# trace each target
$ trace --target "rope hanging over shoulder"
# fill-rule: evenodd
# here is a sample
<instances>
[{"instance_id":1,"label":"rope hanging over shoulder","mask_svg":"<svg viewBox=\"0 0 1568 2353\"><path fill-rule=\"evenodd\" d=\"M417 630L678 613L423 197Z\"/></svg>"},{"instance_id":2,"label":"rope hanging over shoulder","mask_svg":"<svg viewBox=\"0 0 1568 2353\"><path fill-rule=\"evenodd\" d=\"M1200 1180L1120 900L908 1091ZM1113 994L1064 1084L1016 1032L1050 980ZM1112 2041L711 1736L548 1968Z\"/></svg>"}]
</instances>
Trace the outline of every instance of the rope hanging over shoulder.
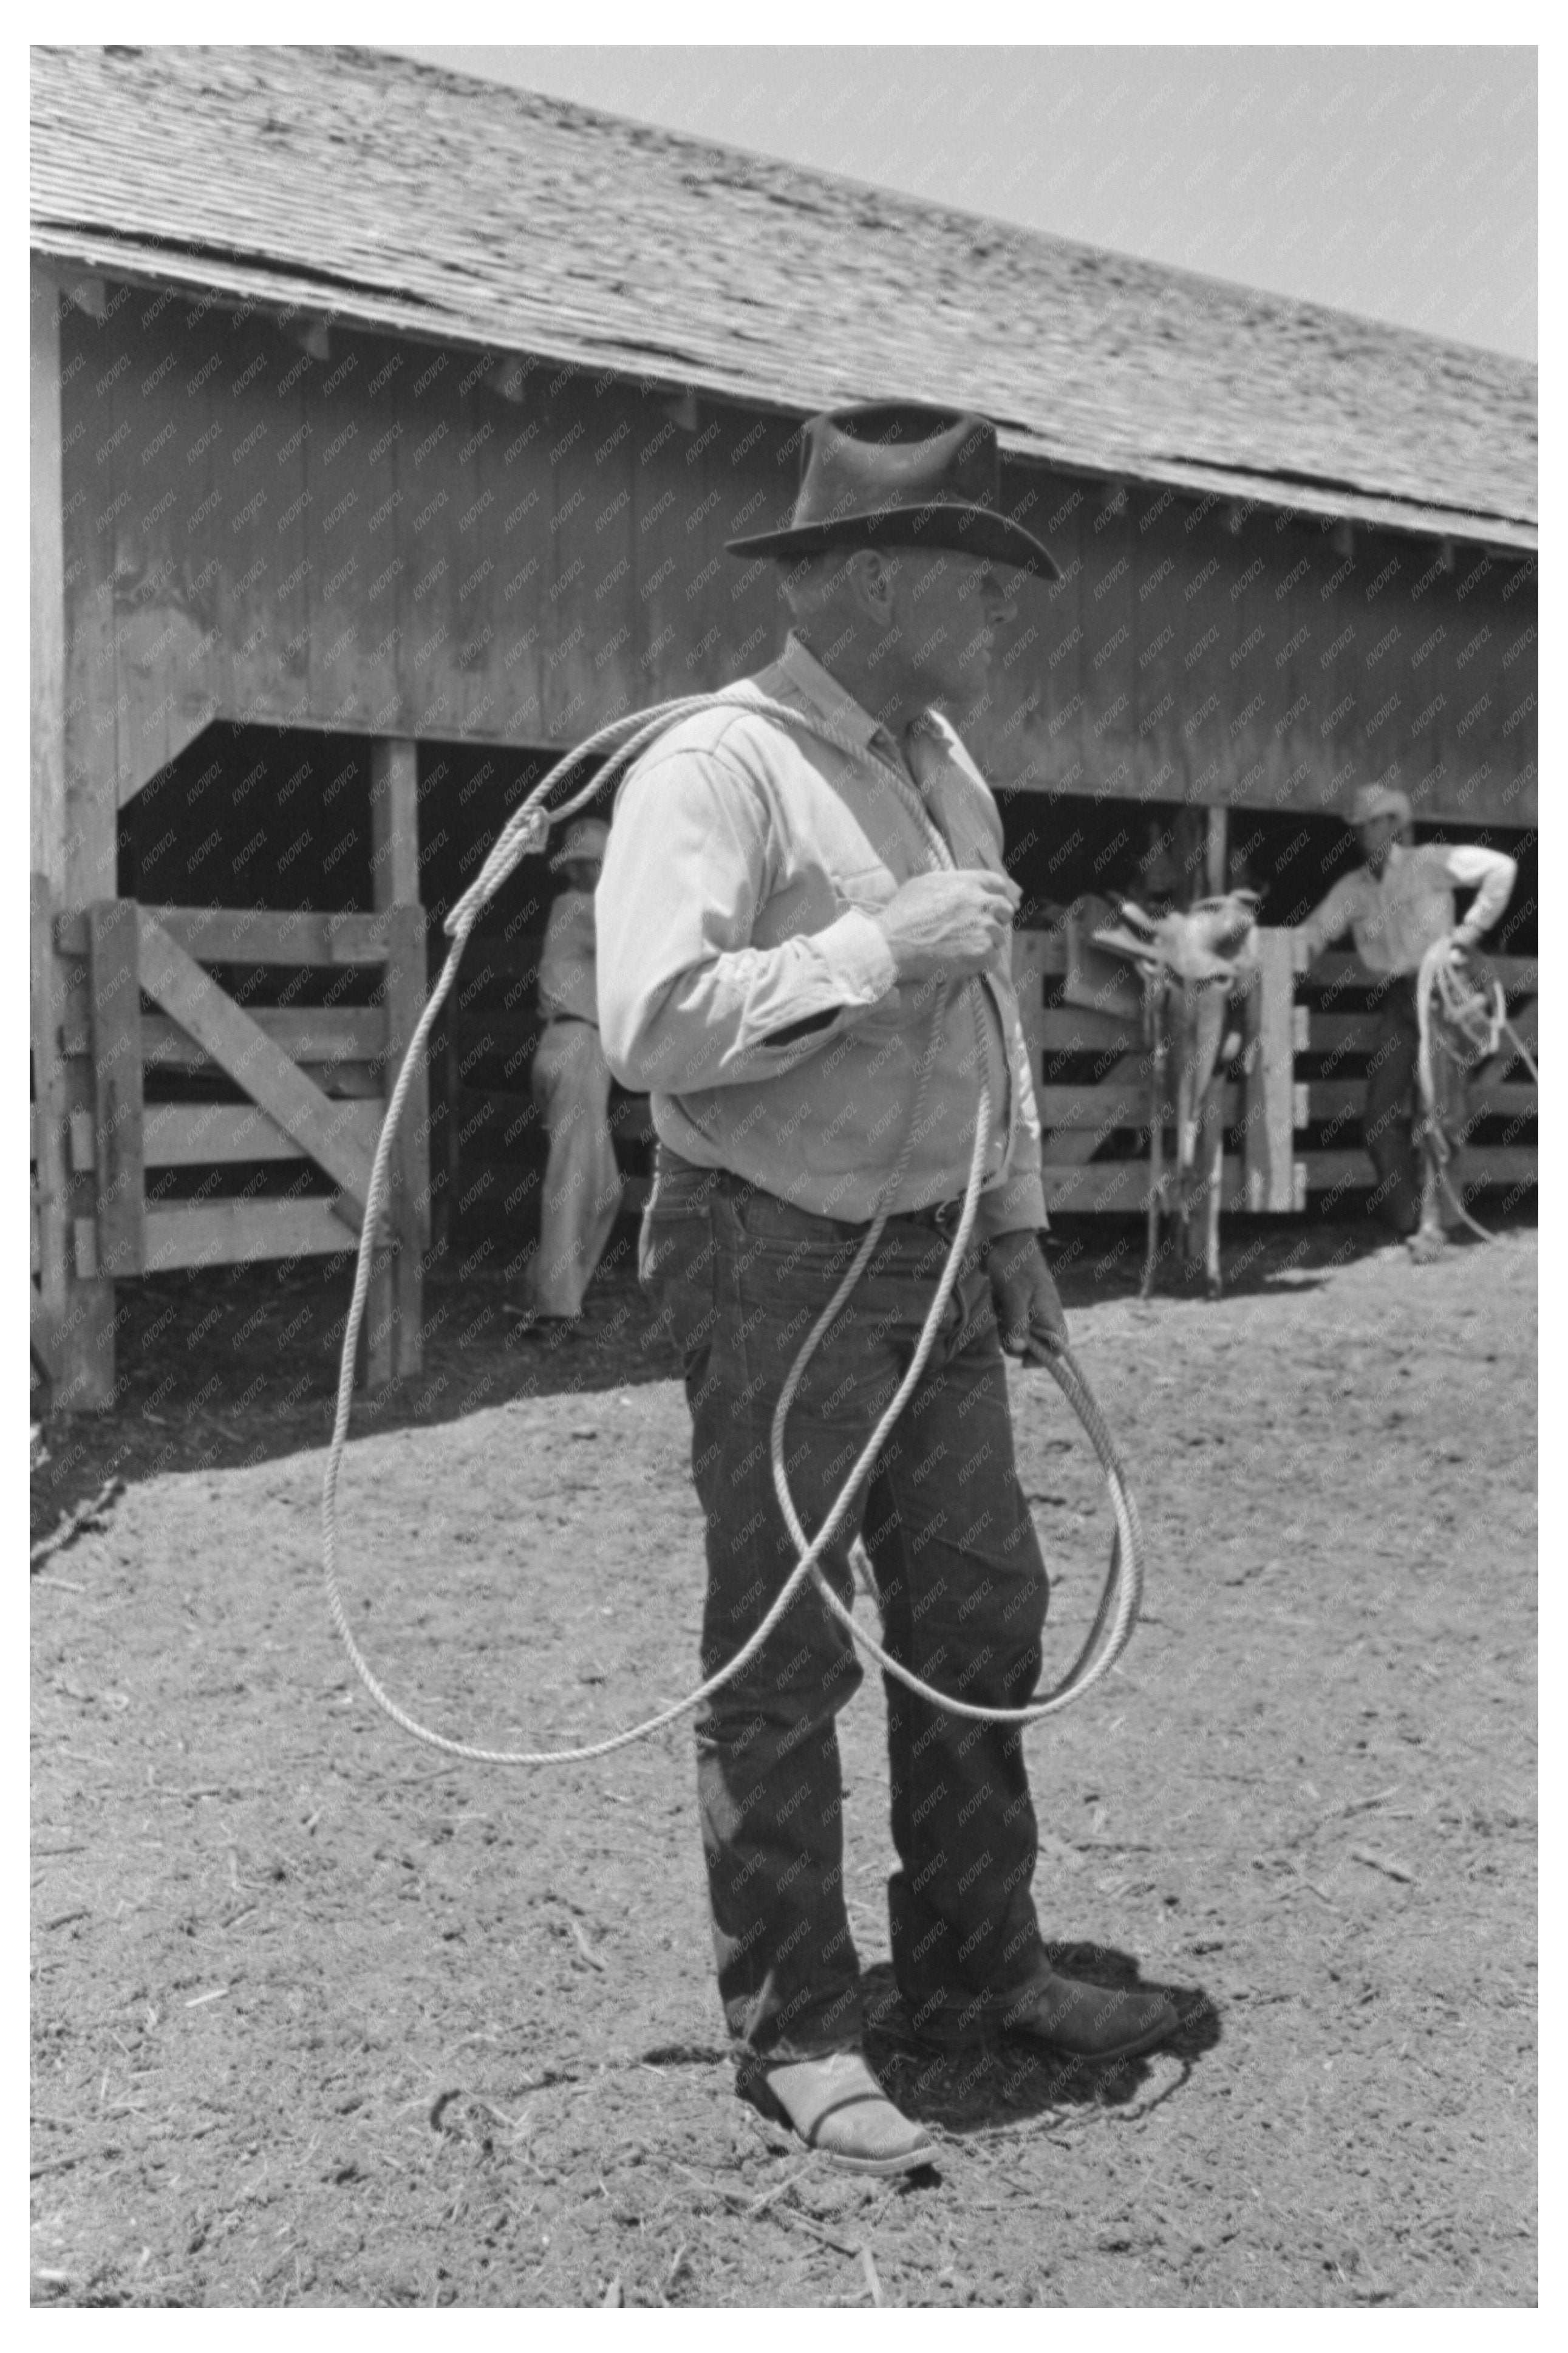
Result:
<instances>
[{"instance_id":1,"label":"rope hanging over shoulder","mask_svg":"<svg viewBox=\"0 0 1568 2353\"><path fill-rule=\"evenodd\" d=\"M945 1009L939 998L904 1144L846 1277L803 1345L775 1410L772 1450L775 1491L801 1556L763 1620L724 1665L681 1699L625 1730L591 1743L543 1750L497 1749L453 1739L424 1725L397 1704L380 1683L353 1634L338 1583L338 1489L352 1414L354 1362L390 1176L392 1148L416 1071L478 920L524 857L543 849L550 829L591 801L661 733L689 716L720 708L752 713L816 735L856 757L866 750L821 718L755 694L733 691L687 697L626 716L594 733L552 768L509 818L474 882L445 920L452 945L414 1031L392 1094L374 1155L341 1359L335 1413L322 1488L322 1567L329 1611L357 1674L376 1706L411 1736L453 1757L486 1765L531 1767L583 1762L609 1755L689 1714L744 1670L770 1638L809 1577L862 1650L915 1694L949 1713L975 1720L1017 1724L1037 1721L1068 1704L1104 1675L1125 1647L1136 1623L1143 1580L1143 1541L1136 1511L1109 1431L1081 1369L1065 1347L1042 1358L1081 1421L1105 1475L1115 1517L1115 1535L1100 1605L1079 1656L1058 1683L1024 1707L984 1708L936 1690L893 1659L837 1597L821 1567L821 1561L925 1368L970 1240L982 1190L991 1107L988 1087L980 1085L963 1215L911 1362L816 1535L808 1539L795 1511L784 1469L784 1435L788 1411L816 1347L841 1313L876 1248L908 1163L940 1042ZM934 863L952 867L947 845L902 777L884 762L884 771L921 823ZM588 782L552 810L543 806L546 797L606 748L610 756ZM984 997L977 979L965 985L984 1060Z\"/></svg>"}]
</instances>

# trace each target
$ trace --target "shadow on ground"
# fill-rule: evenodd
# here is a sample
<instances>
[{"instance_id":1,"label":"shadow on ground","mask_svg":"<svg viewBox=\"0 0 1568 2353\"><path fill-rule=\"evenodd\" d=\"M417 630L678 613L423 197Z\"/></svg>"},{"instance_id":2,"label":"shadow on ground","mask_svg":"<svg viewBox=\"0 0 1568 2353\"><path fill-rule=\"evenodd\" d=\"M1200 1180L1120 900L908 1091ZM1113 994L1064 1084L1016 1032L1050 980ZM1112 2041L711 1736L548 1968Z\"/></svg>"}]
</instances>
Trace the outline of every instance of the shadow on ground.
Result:
<instances>
[{"instance_id":1,"label":"shadow on ground","mask_svg":"<svg viewBox=\"0 0 1568 2353\"><path fill-rule=\"evenodd\" d=\"M1181 2075L1153 2096L1162 2103L1184 2086L1195 2066L1220 2041L1220 2021L1212 1999L1201 1989L1144 1978L1131 1955L1094 1944L1053 1944L1047 1947L1054 1967L1086 1981L1108 1987L1153 1986L1172 2001L1182 2022L1178 2036L1157 2052L1103 2066L1072 2059L1014 2039L938 2054L921 2043L910 2023L889 1963L872 1965L863 1978L868 2057L890 2097L906 2113L957 2137L1084 2109L1125 2109L1134 2106L1155 2076L1157 2063L1173 2058L1181 2063Z\"/></svg>"}]
</instances>

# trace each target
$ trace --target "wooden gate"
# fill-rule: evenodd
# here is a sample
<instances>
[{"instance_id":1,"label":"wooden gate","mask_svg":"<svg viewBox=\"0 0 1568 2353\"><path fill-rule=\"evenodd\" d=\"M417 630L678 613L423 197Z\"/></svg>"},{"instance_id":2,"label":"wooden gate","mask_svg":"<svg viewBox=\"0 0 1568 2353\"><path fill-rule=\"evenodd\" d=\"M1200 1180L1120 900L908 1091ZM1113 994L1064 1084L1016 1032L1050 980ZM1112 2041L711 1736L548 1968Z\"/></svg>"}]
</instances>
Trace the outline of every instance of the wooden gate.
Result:
<instances>
[{"instance_id":1,"label":"wooden gate","mask_svg":"<svg viewBox=\"0 0 1568 2353\"><path fill-rule=\"evenodd\" d=\"M152 908L113 899L53 919L60 1001L45 1007L45 1051L35 1056L35 1093L53 1089L47 1112L40 1101L40 1153L39 1283L47 1346L52 1299L64 1302L71 1282L136 1278L182 1268L350 1253L357 1245L379 1126L425 997L425 914L416 904L365 914ZM419 1071L400 1127L367 1313L363 1375L373 1386L420 1368L421 1251L428 1239L426 1084ZM242 1004L261 967L289 969L296 997L305 971L328 969L374 999L362 1004ZM68 1178L89 1180L91 1214L58 1215ZM299 1176L278 1194L272 1164L300 1162ZM209 967L247 976L238 988L221 987ZM174 1172L203 1171L193 1198Z\"/></svg>"}]
</instances>

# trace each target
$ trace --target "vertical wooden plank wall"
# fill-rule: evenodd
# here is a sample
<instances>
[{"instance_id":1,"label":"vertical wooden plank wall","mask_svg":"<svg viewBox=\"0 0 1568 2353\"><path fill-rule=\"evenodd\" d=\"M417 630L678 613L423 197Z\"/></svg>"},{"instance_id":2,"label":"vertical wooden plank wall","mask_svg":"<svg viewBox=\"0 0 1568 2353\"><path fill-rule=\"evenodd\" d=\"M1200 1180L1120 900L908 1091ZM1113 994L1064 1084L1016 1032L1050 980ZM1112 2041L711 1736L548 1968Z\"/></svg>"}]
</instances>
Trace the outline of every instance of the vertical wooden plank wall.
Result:
<instances>
[{"instance_id":1,"label":"vertical wooden plank wall","mask_svg":"<svg viewBox=\"0 0 1568 2353\"><path fill-rule=\"evenodd\" d=\"M81 717L78 787L101 848L114 838L99 786L111 777L121 804L211 718L530 745L570 743L629 705L719 682L770 658L782 621L771 567L747 569L723 553L724 536L773 523L791 506L796 469L789 420L673 396L624 378L294 324L121 287L103 321L70 313L66 572L73 651L67 692Z\"/></svg>"},{"instance_id":2,"label":"vertical wooden plank wall","mask_svg":"<svg viewBox=\"0 0 1568 2353\"><path fill-rule=\"evenodd\" d=\"M500 683L494 729L500 739L536 744L547 741L544 715L546 656L551 647L548 591L552 583L553 541L547 525L553 512L553 475L549 452L551 438L539 389L520 402L482 388L480 396L492 413L496 429L479 452L481 494L492 493L479 522L483 560L495 565L489 578L489 613L496 630L495 672ZM533 379L521 380L525 395Z\"/></svg>"},{"instance_id":3,"label":"vertical wooden plank wall","mask_svg":"<svg viewBox=\"0 0 1568 2353\"><path fill-rule=\"evenodd\" d=\"M1059 588L1028 587L997 651L1004 683L983 715L963 729L988 775L1001 786L1311 815L1343 808L1354 783L1395 767L1422 815L1528 828L1538 815L1534 558L1513 563L1470 548L1446 559L1435 542L1351 528L1328 517L1247 507L1131 484L1122 510L1113 512L1117 486L1064 480L1018 461L1004 469L1004 503L1034 479L1047 490L1026 515L1068 576Z\"/></svg>"},{"instance_id":4,"label":"vertical wooden plank wall","mask_svg":"<svg viewBox=\"0 0 1568 2353\"><path fill-rule=\"evenodd\" d=\"M395 529L403 426L398 380L411 355L385 349L376 339L332 337L321 330L317 353L297 352L290 366L306 364L300 381L308 433L304 451L309 503L302 516L310 712L330 726L377 733L395 722L399 703L398 655L407 612L408 586L397 551Z\"/></svg>"},{"instance_id":5,"label":"vertical wooden plank wall","mask_svg":"<svg viewBox=\"0 0 1568 2353\"><path fill-rule=\"evenodd\" d=\"M65 553L62 484L59 289L34 264L30 275L29 553L30 556L30 869L57 892L62 881L66 818L65 739L66 660Z\"/></svg>"},{"instance_id":6,"label":"vertical wooden plank wall","mask_svg":"<svg viewBox=\"0 0 1568 2353\"><path fill-rule=\"evenodd\" d=\"M168 306L140 287L116 315L114 357L100 368L103 448L113 448L113 497L100 508L111 602L116 685L113 745L117 802L122 803L205 727L217 708L212 676L220 569L208 552L196 560L203 492L192 497L193 478L205 486L228 459L216 442L216 385L221 381L221 352L214 350L191 368L168 341ZM198 530L187 529L193 510L198 510Z\"/></svg>"},{"instance_id":7,"label":"vertical wooden plank wall","mask_svg":"<svg viewBox=\"0 0 1568 2353\"><path fill-rule=\"evenodd\" d=\"M206 714L523 744L571 741L623 707L721 681L768 658L782 625L772 573L735 565L723 540L787 513L797 471L793 422L618 377L223 312L147 289L113 288L98 320L73 310L66 329L68 702L78 713L66 787L100 838L94 778L112 772L123 800ZM1008 463L1003 492L1054 549L1068 581L1025 590L969 734L995 782L1137 800L1318 811L1342 804L1349 777L1394 764L1430 814L1532 824L1537 791L1533 576L1529 566L1294 514Z\"/></svg>"},{"instance_id":8,"label":"vertical wooden plank wall","mask_svg":"<svg viewBox=\"0 0 1568 2353\"><path fill-rule=\"evenodd\" d=\"M1190 793L1191 775L1180 723L1193 706L1189 685L1188 584L1193 566L1170 544L1170 521L1174 504L1166 491L1137 486L1129 521L1137 541L1131 614L1132 633L1127 670L1136 680L1139 748L1138 775L1142 792L1155 803L1184 802Z\"/></svg>"}]
</instances>

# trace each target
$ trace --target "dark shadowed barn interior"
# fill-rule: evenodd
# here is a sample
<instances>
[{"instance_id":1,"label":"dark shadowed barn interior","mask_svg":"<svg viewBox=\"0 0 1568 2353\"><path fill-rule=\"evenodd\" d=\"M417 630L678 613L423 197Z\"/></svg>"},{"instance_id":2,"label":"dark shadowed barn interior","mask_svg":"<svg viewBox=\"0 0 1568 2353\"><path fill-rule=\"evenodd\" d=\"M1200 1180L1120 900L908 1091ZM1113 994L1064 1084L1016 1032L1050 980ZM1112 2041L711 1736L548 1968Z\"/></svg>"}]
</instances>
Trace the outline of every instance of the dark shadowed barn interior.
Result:
<instances>
[{"instance_id":1,"label":"dark shadowed barn interior","mask_svg":"<svg viewBox=\"0 0 1568 2353\"><path fill-rule=\"evenodd\" d=\"M1500 950L1514 1002L1534 996L1536 797L1536 372L1525 364L1027 232L360 49L35 49L31 226L34 1345L60 1404L113 1397L114 1286L155 1270L353 1250L376 1124L453 902L547 758L626 709L724 682L769 660L783 629L773 570L728 557L723 541L788 519L802 417L844 401L896 396L983 410L1002 428L1005 503L1054 549L1063 579L1023 589L981 702L956 718L1000 797L1024 916L1052 1202L1080 1210L1136 1205L1135 1121L1095 1116L1093 1096L1135 1044L1117 1020L1061 1007L1061 912L1081 893L1135 889L1152 852L1259 888L1270 929L1305 913L1350 850L1342 816L1357 784L1397 776L1426 837L1489 840L1521 859ZM489 911L404 1145L365 1370L391 1378L418 1364L421 1265L480 1227L526 1249L541 1153L528 1087L536 952L552 886L535 859ZM1230 1187L1251 1208L1286 1212L1372 1177L1342 1134L1357 1055L1352 960L1329 958L1316 995L1293 983L1286 954ZM1476 1138L1481 1180L1515 1189L1534 1183L1534 1092L1500 1075ZM616 1111L632 1175L646 1151L646 1106Z\"/></svg>"}]
</instances>

